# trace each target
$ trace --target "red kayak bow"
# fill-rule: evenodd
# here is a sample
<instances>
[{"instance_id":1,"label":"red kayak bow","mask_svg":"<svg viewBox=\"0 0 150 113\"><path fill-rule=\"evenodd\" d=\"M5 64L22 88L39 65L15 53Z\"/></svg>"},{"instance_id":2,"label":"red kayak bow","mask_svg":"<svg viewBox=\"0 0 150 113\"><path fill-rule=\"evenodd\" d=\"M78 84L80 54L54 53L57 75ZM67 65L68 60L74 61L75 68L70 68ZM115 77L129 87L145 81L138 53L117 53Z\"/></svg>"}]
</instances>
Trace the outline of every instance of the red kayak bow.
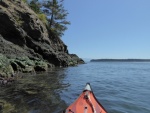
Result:
<instances>
[{"instance_id":1,"label":"red kayak bow","mask_svg":"<svg viewBox=\"0 0 150 113\"><path fill-rule=\"evenodd\" d=\"M107 113L103 106L99 103L94 95L94 93L92 91L91 87L89 83L87 83L85 88L78 98L77 99L77 100L70 105L63 113Z\"/></svg>"}]
</instances>

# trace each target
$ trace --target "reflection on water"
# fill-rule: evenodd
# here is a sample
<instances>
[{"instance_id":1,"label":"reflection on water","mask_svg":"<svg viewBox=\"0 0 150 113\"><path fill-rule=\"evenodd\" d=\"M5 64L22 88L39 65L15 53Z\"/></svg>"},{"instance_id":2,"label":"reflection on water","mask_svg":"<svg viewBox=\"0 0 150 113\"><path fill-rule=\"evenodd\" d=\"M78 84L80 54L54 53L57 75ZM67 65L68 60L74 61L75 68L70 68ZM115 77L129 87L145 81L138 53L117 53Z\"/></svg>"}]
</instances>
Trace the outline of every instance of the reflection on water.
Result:
<instances>
[{"instance_id":1,"label":"reflection on water","mask_svg":"<svg viewBox=\"0 0 150 113\"><path fill-rule=\"evenodd\" d=\"M35 75L26 74L22 75L22 78L17 80L12 86L0 87L0 108L2 113L46 113L58 113L62 111L66 106L65 102L61 100L59 94L61 91L63 89L68 86L70 85L68 84L63 84L62 81L65 76L64 71L64 69L57 68L59 69L54 69L50 70L47 72L43 73L39 73Z\"/></svg>"}]
</instances>

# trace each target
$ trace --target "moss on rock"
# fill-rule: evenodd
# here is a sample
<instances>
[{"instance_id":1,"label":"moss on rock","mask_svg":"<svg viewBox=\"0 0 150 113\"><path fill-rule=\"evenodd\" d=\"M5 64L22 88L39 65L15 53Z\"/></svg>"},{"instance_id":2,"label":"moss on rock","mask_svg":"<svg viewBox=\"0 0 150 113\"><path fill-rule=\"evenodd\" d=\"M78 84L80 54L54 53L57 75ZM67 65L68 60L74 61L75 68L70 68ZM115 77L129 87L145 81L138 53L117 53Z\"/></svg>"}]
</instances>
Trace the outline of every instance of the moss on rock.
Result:
<instances>
[{"instance_id":1,"label":"moss on rock","mask_svg":"<svg viewBox=\"0 0 150 113\"><path fill-rule=\"evenodd\" d=\"M7 58L7 57L1 54L0 55L0 73L2 77L5 77L10 78L13 74L14 76L14 71L18 71L26 73L30 72L39 71L47 71L49 65L50 64L46 62L46 61L38 59L34 59L34 60L27 57L19 57L11 59L12 58Z\"/></svg>"},{"instance_id":2,"label":"moss on rock","mask_svg":"<svg viewBox=\"0 0 150 113\"><path fill-rule=\"evenodd\" d=\"M10 64L9 59L6 58L8 57L3 56L5 55L0 54L0 72L1 76L6 77L11 77L12 74L14 74L14 71L11 65Z\"/></svg>"}]
</instances>

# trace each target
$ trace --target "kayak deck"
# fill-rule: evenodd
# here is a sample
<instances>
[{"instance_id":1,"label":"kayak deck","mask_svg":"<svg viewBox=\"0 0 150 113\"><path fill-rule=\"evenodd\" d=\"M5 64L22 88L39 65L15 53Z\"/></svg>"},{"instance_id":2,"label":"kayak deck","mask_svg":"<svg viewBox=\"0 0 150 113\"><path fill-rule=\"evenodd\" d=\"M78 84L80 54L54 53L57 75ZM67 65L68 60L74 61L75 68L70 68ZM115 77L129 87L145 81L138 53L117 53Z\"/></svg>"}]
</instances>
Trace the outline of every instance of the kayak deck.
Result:
<instances>
[{"instance_id":1,"label":"kayak deck","mask_svg":"<svg viewBox=\"0 0 150 113\"><path fill-rule=\"evenodd\" d=\"M88 83L85 88L76 101L69 106L64 112L65 113L107 113L103 106L99 103L93 93L89 83Z\"/></svg>"}]
</instances>

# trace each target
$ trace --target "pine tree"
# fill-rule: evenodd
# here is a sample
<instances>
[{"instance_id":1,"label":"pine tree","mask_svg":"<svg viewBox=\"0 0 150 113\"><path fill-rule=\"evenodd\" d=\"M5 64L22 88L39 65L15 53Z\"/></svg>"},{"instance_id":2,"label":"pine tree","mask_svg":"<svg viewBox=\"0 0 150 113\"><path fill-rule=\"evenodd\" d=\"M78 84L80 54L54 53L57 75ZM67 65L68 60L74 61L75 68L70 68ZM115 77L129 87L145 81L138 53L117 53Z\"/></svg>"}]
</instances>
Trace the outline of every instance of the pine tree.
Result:
<instances>
[{"instance_id":1,"label":"pine tree","mask_svg":"<svg viewBox=\"0 0 150 113\"><path fill-rule=\"evenodd\" d=\"M68 14L68 13L64 8L63 4L64 0L48 0L47 2L42 5L47 9L43 10L43 11L48 17L49 27L55 35L60 36L62 36L63 35L65 30L67 30L67 25L71 24L70 23L70 22L66 20L66 18Z\"/></svg>"},{"instance_id":2,"label":"pine tree","mask_svg":"<svg viewBox=\"0 0 150 113\"><path fill-rule=\"evenodd\" d=\"M38 0L32 0L29 4L30 8L36 13L40 13L41 12L40 9L40 3L39 5Z\"/></svg>"}]
</instances>

